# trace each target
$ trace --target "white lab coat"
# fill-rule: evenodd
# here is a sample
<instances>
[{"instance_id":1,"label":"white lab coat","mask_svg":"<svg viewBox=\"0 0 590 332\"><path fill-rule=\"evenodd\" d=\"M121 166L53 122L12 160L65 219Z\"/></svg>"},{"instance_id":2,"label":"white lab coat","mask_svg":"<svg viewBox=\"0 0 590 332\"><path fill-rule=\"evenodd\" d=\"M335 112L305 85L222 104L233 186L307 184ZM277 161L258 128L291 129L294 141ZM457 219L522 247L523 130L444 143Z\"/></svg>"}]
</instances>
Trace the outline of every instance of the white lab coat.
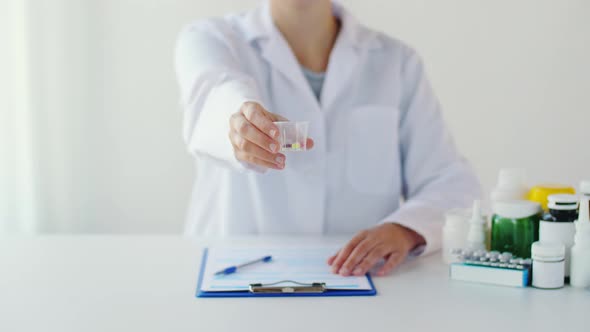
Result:
<instances>
[{"instance_id":1,"label":"white lab coat","mask_svg":"<svg viewBox=\"0 0 590 332\"><path fill-rule=\"evenodd\" d=\"M396 222L420 233L427 241L425 253L439 249L444 212L451 207L467 207L479 194L479 184L471 169L458 153L443 120L439 104L425 75L423 65L414 51L401 42L362 26L336 3L333 7L341 22L341 29L330 57L320 103L314 95L286 41L272 22L268 2L247 13L194 22L181 32L176 48L176 67L184 110L184 137L189 151L196 159L197 173L186 225L186 235L289 234L298 235L351 234L382 222ZM310 135L316 143L312 151L287 153L286 167L283 171L270 170L264 171L236 160L228 137L230 116L246 101L258 101L269 111L293 120L310 120Z\"/></svg>"}]
</instances>

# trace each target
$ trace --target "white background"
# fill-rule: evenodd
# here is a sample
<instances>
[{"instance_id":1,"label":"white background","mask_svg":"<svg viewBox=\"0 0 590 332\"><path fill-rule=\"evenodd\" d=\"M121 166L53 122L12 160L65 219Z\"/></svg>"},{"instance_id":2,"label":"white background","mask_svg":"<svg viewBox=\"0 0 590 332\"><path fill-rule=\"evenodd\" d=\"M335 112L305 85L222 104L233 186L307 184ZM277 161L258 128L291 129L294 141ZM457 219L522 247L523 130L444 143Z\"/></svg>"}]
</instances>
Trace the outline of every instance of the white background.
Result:
<instances>
[{"instance_id":1,"label":"white background","mask_svg":"<svg viewBox=\"0 0 590 332\"><path fill-rule=\"evenodd\" d=\"M181 141L181 115L172 61L175 39L182 26L194 19L250 8L259 1L217 0L0 0L0 26L4 43L0 45L0 150L1 164L0 228L10 231L19 230L49 232L181 232L195 168ZM476 169L487 192L494 184L498 169L503 166L519 166L527 169L530 182L560 182L576 185L583 178L590 178L590 1L580 0L422 0L348 0L342 2L365 24L401 39L415 47L423 57L457 144Z\"/></svg>"}]
</instances>

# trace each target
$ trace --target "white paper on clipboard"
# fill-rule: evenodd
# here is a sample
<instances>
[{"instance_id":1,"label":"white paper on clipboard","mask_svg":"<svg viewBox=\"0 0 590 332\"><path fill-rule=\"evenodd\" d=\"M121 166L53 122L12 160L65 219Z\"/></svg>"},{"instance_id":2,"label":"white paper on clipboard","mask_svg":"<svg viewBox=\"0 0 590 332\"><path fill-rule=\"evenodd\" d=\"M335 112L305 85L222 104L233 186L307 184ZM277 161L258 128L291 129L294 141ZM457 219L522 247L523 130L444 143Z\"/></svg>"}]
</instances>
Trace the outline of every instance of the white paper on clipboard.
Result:
<instances>
[{"instance_id":1,"label":"white paper on clipboard","mask_svg":"<svg viewBox=\"0 0 590 332\"><path fill-rule=\"evenodd\" d=\"M331 268L325 261L337 251L338 247L306 247L299 248L209 248L200 291L212 292L243 291L248 289L250 284L260 283L267 284L285 280L290 280L307 284L319 282L326 283L327 289L360 290L368 290L372 289L370 282L366 276L353 276L345 277L331 273ZM228 267L255 260L268 255L272 255L272 260L267 263L261 262L243 268L232 274L216 276L215 273Z\"/></svg>"}]
</instances>

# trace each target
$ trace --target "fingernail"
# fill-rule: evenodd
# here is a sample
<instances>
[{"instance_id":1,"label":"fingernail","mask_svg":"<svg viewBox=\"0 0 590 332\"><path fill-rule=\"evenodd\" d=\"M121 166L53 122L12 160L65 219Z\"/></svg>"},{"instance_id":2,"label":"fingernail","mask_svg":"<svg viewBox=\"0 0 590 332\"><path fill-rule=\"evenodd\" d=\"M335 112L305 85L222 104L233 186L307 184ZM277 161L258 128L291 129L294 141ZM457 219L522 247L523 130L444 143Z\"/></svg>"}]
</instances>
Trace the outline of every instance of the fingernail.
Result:
<instances>
[{"instance_id":1,"label":"fingernail","mask_svg":"<svg viewBox=\"0 0 590 332\"><path fill-rule=\"evenodd\" d=\"M351 272L346 268L342 268L341 270L340 268L339 274L343 276L345 276L349 274Z\"/></svg>"},{"instance_id":2,"label":"fingernail","mask_svg":"<svg viewBox=\"0 0 590 332\"><path fill-rule=\"evenodd\" d=\"M269 147L272 152L276 152L277 146L277 145L273 143L269 145Z\"/></svg>"},{"instance_id":3,"label":"fingernail","mask_svg":"<svg viewBox=\"0 0 590 332\"><path fill-rule=\"evenodd\" d=\"M282 164L284 162L284 158L279 156L280 157L276 157L276 159L275 159L277 163Z\"/></svg>"},{"instance_id":4,"label":"fingernail","mask_svg":"<svg viewBox=\"0 0 590 332\"><path fill-rule=\"evenodd\" d=\"M270 133L270 136L274 138L276 135L277 131L275 129L271 129L269 133Z\"/></svg>"},{"instance_id":5,"label":"fingernail","mask_svg":"<svg viewBox=\"0 0 590 332\"><path fill-rule=\"evenodd\" d=\"M357 267L353 272L354 275L358 275L357 276L362 274L362 269L359 267Z\"/></svg>"},{"instance_id":6,"label":"fingernail","mask_svg":"<svg viewBox=\"0 0 590 332\"><path fill-rule=\"evenodd\" d=\"M280 169L282 169L286 166L283 164L279 164L276 166Z\"/></svg>"}]
</instances>

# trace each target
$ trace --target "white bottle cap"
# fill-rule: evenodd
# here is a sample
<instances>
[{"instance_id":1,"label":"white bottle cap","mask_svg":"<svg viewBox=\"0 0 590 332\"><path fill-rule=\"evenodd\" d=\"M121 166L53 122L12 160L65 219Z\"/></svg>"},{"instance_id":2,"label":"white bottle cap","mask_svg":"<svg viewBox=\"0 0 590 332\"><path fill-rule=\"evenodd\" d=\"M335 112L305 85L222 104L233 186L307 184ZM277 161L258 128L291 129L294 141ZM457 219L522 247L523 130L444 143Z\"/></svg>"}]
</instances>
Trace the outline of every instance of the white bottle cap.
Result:
<instances>
[{"instance_id":1,"label":"white bottle cap","mask_svg":"<svg viewBox=\"0 0 590 332\"><path fill-rule=\"evenodd\" d=\"M498 179L498 184L497 188L504 190L517 190L524 186L525 180L525 172L523 168L504 168L500 169Z\"/></svg>"},{"instance_id":2,"label":"white bottle cap","mask_svg":"<svg viewBox=\"0 0 590 332\"><path fill-rule=\"evenodd\" d=\"M584 195L590 195L590 180L583 180L585 181L581 181L580 186L580 193Z\"/></svg>"},{"instance_id":3,"label":"white bottle cap","mask_svg":"<svg viewBox=\"0 0 590 332\"><path fill-rule=\"evenodd\" d=\"M532 244L531 251L533 260L548 261L560 261L565 259L565 245L561 243L542 243L538 241Z\"/></svg>"},{"instance_id":4,"label":"white bottle cap","mask_svg":"<svg viewBox=\"0 0 590 332\"><path fill-rule=\"evenodd\" d=\"M577 195L569 194L555 194L548 196L548 205L549 209L558 210L577 210L578 206L579 197Z\"/></svg>"},{"instance_id":5,"label":"white bottle cap","mask_svg":"<svg viewBox=\"0 0 590 332\"><path fill-rule=\"evenodd\" d=\"M500 201L494 202L493 207L493 212L501 217L517 219L525 218L530 217L537 214L541 211L541 207L539 203L530 201L522 200L510 200L508 201Z\"/></svg>"}]
</instances>

